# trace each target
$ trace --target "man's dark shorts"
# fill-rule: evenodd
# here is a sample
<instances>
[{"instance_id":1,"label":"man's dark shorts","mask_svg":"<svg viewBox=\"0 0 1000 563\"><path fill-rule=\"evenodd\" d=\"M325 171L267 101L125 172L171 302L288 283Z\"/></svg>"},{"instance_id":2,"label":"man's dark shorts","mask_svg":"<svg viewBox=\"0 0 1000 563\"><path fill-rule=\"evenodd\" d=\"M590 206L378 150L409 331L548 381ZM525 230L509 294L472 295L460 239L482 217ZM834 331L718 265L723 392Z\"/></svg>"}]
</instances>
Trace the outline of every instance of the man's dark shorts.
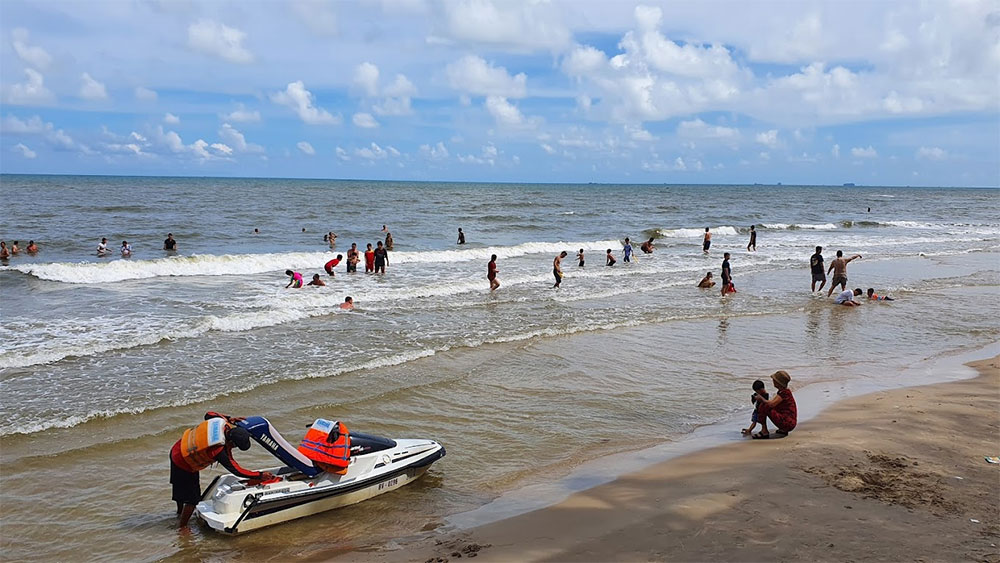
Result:
<instances>
[{"instance_id":1,"label":"man's dark shorts","mask_svg":"<svg viewBox=\"0 0 1000 563\"><path fill-rule=\"evenodd\" d=\"M812 281L815 282L824 282L826 281L826 277L825 273L821 272L813 272L812 275Z\"/></svg>"},{"instance_id":2,"label":"man's dark shorts","mask_svg":"<svg viewBox=\"0 0 1000 563\"><path fill-rule=\"evenodd\" d=\"M172 485L172 500L185 504L197 505L201 499L201 494L199 473L191 473L177 466L171 458L170 463L170 482Z\"/></svg>"},{"instance_id":3,"label":"man's dark shorts","mask_svg":"<svg viewBox=\"0 0 1000 563\"><path fill-rule=\"evenodd\" d=\"M711 240L708 240L703 242L703 249L704 251L708 251L710 248L711 244Z\"/></svg>"},{"instance_id":4,"label":"man's dark shorts","mask_svg":"<svg viewBox=\"0 0 1000 563\"><path fill-rule=\"evenodd\" d=\"M839 276L835 275L833 278L831 285L834 286L838 286L836 285L843 284L845 287L849 279L845 276Z\"/></svg>"}]
</instances>

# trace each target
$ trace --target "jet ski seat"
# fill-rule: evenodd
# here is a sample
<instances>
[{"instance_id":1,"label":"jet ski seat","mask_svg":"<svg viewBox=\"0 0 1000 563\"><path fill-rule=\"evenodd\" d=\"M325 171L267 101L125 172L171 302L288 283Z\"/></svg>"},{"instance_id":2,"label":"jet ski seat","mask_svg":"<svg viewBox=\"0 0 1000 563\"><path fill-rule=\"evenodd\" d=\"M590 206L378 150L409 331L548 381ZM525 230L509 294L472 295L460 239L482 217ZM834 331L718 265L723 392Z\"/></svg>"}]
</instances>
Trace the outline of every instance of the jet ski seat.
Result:
<instances>
[{"instance_id":1,"label":"jet ski seat","mask_svg":"<svg viewBox=\"0 0 1000 563\"><path fill-rule=\"evenodd\" d=\"M258 443L273 455L288 466L310 477L317 475L323 471L300 452L286 440L279 433L266 418L258 416L251 416L242 421L237 422L237 425L247 430Z\"/></svg>"}]
</instances>

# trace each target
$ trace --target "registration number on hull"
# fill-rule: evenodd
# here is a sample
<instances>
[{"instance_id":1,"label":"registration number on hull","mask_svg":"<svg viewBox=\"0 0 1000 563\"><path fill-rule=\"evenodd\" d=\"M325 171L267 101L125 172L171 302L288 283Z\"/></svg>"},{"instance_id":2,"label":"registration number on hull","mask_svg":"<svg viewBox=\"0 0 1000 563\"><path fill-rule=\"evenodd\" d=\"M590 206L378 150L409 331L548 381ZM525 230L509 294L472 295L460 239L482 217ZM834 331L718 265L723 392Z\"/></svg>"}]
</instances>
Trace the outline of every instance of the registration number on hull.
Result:
<instances>
[{"instance_id":1,"label":"registration number on hull","mask_svg":"<svg viewBox=\"0 0 1000 563\"><path fill-rule=\"evenodd\" d=\"M382 490L387 488L392 487L398 484L399 478L397 477L381 483L378 486L378 490Z\"/></svg>"}]
</instances>

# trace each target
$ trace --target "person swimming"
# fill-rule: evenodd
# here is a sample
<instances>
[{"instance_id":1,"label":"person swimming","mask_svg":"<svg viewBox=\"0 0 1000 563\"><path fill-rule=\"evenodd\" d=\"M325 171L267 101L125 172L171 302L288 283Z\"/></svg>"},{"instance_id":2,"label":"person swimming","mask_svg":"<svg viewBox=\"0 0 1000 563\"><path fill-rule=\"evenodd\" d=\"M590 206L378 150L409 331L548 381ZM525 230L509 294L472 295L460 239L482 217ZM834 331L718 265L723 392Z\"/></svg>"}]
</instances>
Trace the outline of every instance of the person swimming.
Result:
<instances>
[{"instance_id":1,"label":"person swimming","mask_svg":"<svg viewBox=\"0 0 1000 563\"><path fill-rule=\"evenodd\" d=\"M880 296L874 292L874 288L867 288L867 296L869 300L882 301L894 301L894 298L887 296Z\"/></svg>"}]
</instances>

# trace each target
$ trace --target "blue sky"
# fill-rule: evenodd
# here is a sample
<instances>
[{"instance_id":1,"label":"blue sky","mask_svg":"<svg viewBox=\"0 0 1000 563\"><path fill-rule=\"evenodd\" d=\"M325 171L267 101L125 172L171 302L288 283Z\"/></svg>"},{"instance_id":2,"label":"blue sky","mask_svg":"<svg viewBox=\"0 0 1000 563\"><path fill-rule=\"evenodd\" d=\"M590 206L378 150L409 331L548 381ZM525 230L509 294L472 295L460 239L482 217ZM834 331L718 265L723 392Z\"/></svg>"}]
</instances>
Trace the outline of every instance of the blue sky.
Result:
<instances>
[{"instance_id":1,"label":"blue sky","mask_svg":"<svg viewBox=\"0 0 1000 563\"><path fill-rule=\"evenodd\" d=\"M6 173L136 174L560 182L861 184L998 186L1000 175L1000 12L992 1L876 2L672 2L496 0L396 0L252 2L169 0L78 2L6 0L0 6L0 170Z\"/></svg>"}]
</instances>

